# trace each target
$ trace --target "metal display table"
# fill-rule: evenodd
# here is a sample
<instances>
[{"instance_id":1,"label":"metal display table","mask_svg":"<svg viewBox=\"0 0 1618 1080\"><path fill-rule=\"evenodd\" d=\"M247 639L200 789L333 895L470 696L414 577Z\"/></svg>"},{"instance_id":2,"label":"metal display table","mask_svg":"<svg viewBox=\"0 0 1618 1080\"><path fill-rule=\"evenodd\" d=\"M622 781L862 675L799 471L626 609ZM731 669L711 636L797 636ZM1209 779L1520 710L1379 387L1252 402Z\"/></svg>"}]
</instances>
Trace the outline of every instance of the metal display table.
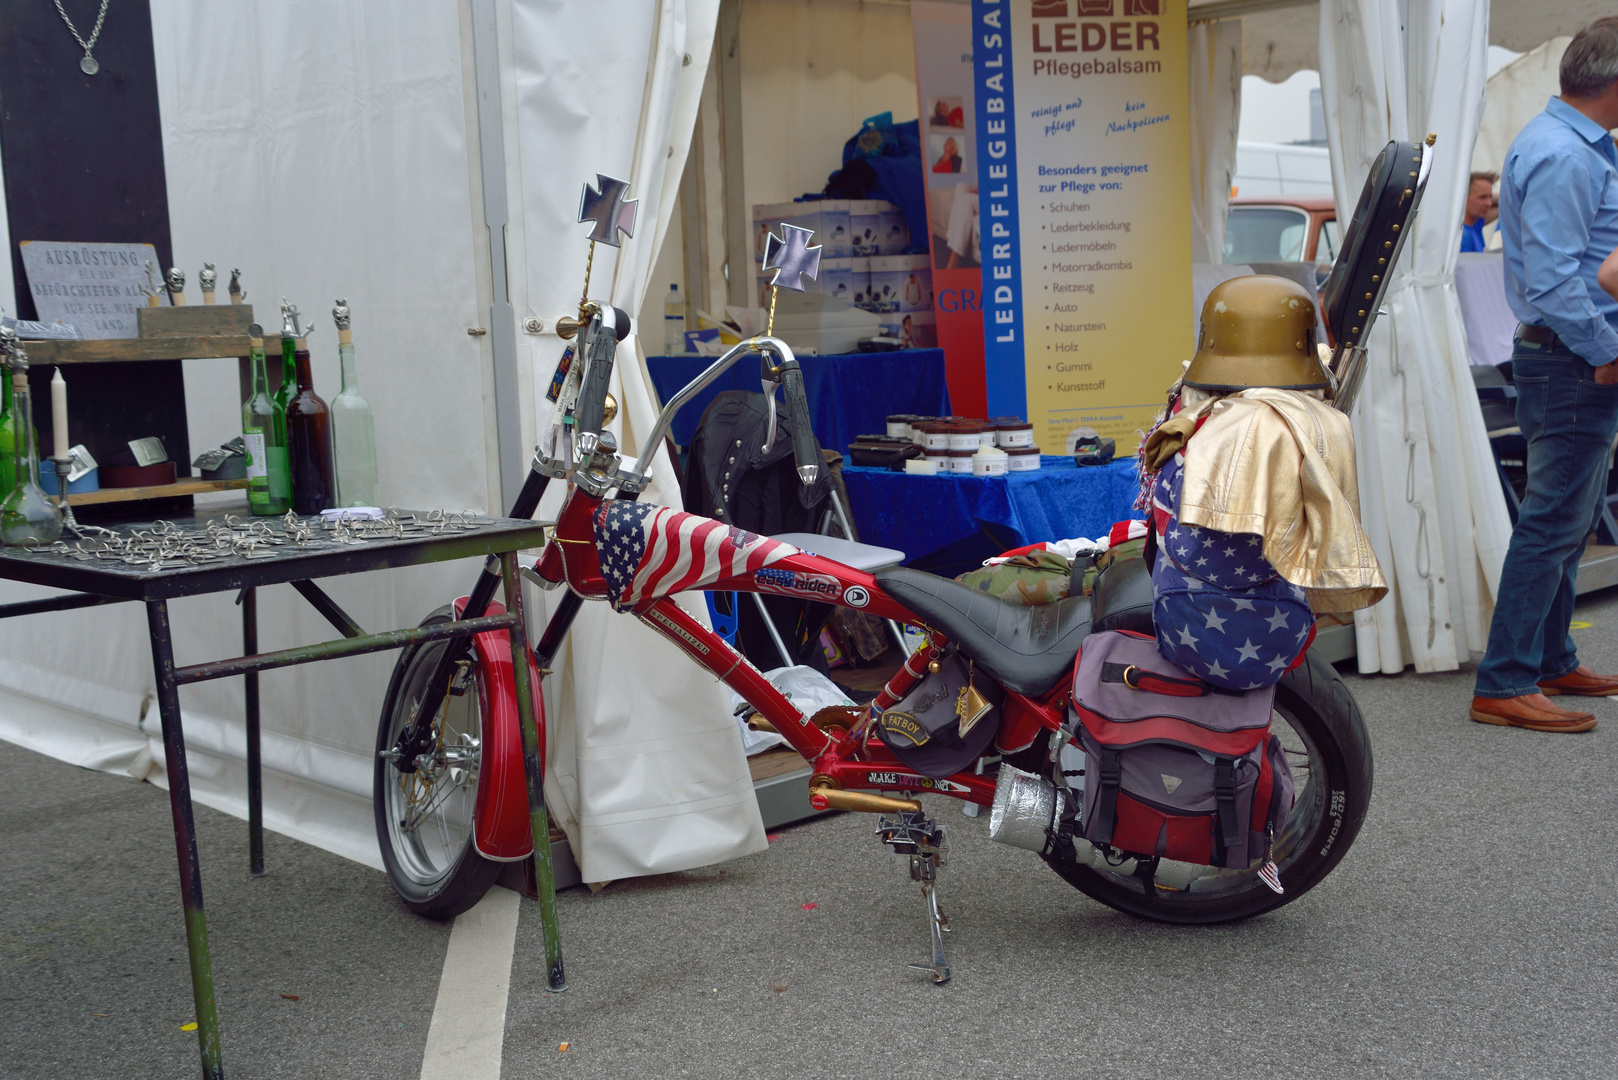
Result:
<instances>
[{"instance_id":1,"label":"metal display table","mask_svg":"<svg viewBox=\"0 0 1618 1080\"><path fill-rule=\"evenodd\" d=\"M261 765L257 673L263 670L404 647L423 642L500 629L509 633L513 657L528 651L516 552L544 546L544 523L524 520L401 513L395 526L367 525L344 534L317 518L249 518L243 507L232 510L212 509L158 523L136 522L109 527L114 547L141 533L152 538L144 558L74 552L74 538L66 534L55 550L0 548L0 578L69 590L68 595L0 606L0 619L133 600L146 605L175 835L203 1076L222 1078L219 1032L178 693L180 685L244 675L251 873L263 874ZM499 563L507 613L425 627L366 633L314 582L316 578L481 556ZM166 601L173 598L238 590L243 613L243 656L176 668ZM283 583L292 585L344 636L340 639L263 654L257 652L256 588ZM554 927L555 907L547 833L542 808L535 817L535 876L543 917ZM528 664L513 664L525 750L538 745ZM543 777L537 774L538 753L524 753L530 807L543 807Z\"/></svg>"}]
</instances>

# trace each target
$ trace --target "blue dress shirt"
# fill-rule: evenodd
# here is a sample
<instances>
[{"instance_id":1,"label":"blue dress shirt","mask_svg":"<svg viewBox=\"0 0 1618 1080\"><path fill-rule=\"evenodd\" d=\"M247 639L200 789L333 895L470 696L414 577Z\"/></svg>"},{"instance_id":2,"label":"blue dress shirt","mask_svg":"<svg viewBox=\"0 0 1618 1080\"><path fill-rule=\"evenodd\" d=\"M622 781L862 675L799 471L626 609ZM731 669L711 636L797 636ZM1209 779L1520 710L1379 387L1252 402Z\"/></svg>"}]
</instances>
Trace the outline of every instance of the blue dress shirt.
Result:
<instances>
[{"instance_id":1,"label":"blue dress shirt","mask_svg":"<svg viewBox=\"0 0 1618 1080\"><path fill-rule=\"evenodd\" d=\"M1468 224L1463 221L1461 229L1460 251L1464 253L1471 252L1485 252L1487 248L1483 233L1485 222L1480 216L1473 224Z\"/></svg>"},{"instance_id":2,"label":"blue dress shirt","mask_svg":"<svg viewBox=\"0 0 1618 1080\"><path fill-rule=\"evenodd\" d=\"M1501 183L1500 222L1503 239L1507 298L1513 312L1523 324L1550 327L1571 350L1596 367L1618 359L1618 302L1600 288L1596 276L1601 263L1618 245L1618 150L1607 130L1554 96L1545 109L1522 129L1508 151Z\"/></svg>"}]
</instances>

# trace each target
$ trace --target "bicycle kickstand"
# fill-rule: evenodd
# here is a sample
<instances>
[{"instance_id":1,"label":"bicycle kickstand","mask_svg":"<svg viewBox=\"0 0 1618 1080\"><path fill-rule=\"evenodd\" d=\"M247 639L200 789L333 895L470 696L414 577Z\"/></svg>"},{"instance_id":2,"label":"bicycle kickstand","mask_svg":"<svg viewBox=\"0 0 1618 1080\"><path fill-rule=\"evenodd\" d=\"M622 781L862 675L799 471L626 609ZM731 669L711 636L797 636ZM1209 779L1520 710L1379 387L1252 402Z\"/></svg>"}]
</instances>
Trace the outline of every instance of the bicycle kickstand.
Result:
<instances>
[{"instance_id":1,"label":"bicycle kickstand","mask_svg":"<svg viewBox=\"0 0 1618 1080\"><path fill-rule=\"evenodd\" d=\"M943 945L943 934L950 932L948 920L938 902L936 892L937 870L946 863L947 841L943 826L915 812L901 812L898 820L880 819L877 834L895 853L908 856L911 879L920 883L926 903L932 949L932 963L912 963L909 967L930 973L935 984L941 985L949 981L951 976Z\"/></svg>"}]
</instances>

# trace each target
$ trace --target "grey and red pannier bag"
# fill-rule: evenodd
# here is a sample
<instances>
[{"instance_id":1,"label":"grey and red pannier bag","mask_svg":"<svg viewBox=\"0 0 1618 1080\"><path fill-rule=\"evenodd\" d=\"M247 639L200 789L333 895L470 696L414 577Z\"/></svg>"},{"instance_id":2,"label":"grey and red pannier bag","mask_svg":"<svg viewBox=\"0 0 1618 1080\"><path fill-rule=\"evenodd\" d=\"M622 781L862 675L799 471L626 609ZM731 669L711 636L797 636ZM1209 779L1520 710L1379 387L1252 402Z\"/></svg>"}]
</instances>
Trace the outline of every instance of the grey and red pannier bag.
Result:
<instances>
[{"instance_id":1,"label":"grey and red pannier bag","mask_svg":"<svg viewBox=\"0 0 1618 1080\"><path fill-rule=\"evenodd\" d=\"M1273 686L1240 693L1213 686L1163 659L1153 638L1128 631L1112 631L1088 636L1076 662L1072 699L1077 718L1076 735L1086 758L1079 835L1097 845L1132 854L1243 870L1258 858L1268 859L1270 843L1292 808L1295 787L1279 739L1270 734Z\"/></svg>"}]
</instances>

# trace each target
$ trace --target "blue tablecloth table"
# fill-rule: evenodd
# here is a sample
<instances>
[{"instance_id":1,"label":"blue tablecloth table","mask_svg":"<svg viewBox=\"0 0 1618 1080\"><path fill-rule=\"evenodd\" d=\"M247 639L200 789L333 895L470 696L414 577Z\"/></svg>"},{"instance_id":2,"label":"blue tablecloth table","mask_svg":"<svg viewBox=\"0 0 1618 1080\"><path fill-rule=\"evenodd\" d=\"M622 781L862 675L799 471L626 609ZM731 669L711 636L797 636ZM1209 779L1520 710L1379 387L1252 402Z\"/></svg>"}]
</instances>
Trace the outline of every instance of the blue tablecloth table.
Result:
<instances>
[{"instance_id":1,"label":"blue tablecloth table","mask_svg":"<svg viewBox=\"0 0 1618 1080\"><path fill-rule=\"evenodd\" d=\"M813 428L822 448L846 454L848 445L861 434L885 434L888 414L949 415L950 407L945 377L944 355L940 348L800 357ZM761 390L759 360L745 357L683 408L671 425L671 436L682 448L690 445L703 411L721 391L737 389L757 393ZM714 361L711 356L648 356L647 366L660 400L666 402Z\"/></svg>"},{"instance_id":2,"label":"blue tablecloth table","mask_svg":"<svg viewBox=\"0 0 1618 1080\"><path fill-rule=\"evenodd\" d=\"M1137 464L1133 458L1081 469L1068 457L1043 456L1041 470L985 479L955 474L920 476L879 469L845 466L843 472L853 516L863 542L904 550L909 564L961 563L1027 544L1079 537L1097 538L1106 534L1115 522L1144 516L1132 508L1138 492Z\"/></svg>"}]
</instances>

